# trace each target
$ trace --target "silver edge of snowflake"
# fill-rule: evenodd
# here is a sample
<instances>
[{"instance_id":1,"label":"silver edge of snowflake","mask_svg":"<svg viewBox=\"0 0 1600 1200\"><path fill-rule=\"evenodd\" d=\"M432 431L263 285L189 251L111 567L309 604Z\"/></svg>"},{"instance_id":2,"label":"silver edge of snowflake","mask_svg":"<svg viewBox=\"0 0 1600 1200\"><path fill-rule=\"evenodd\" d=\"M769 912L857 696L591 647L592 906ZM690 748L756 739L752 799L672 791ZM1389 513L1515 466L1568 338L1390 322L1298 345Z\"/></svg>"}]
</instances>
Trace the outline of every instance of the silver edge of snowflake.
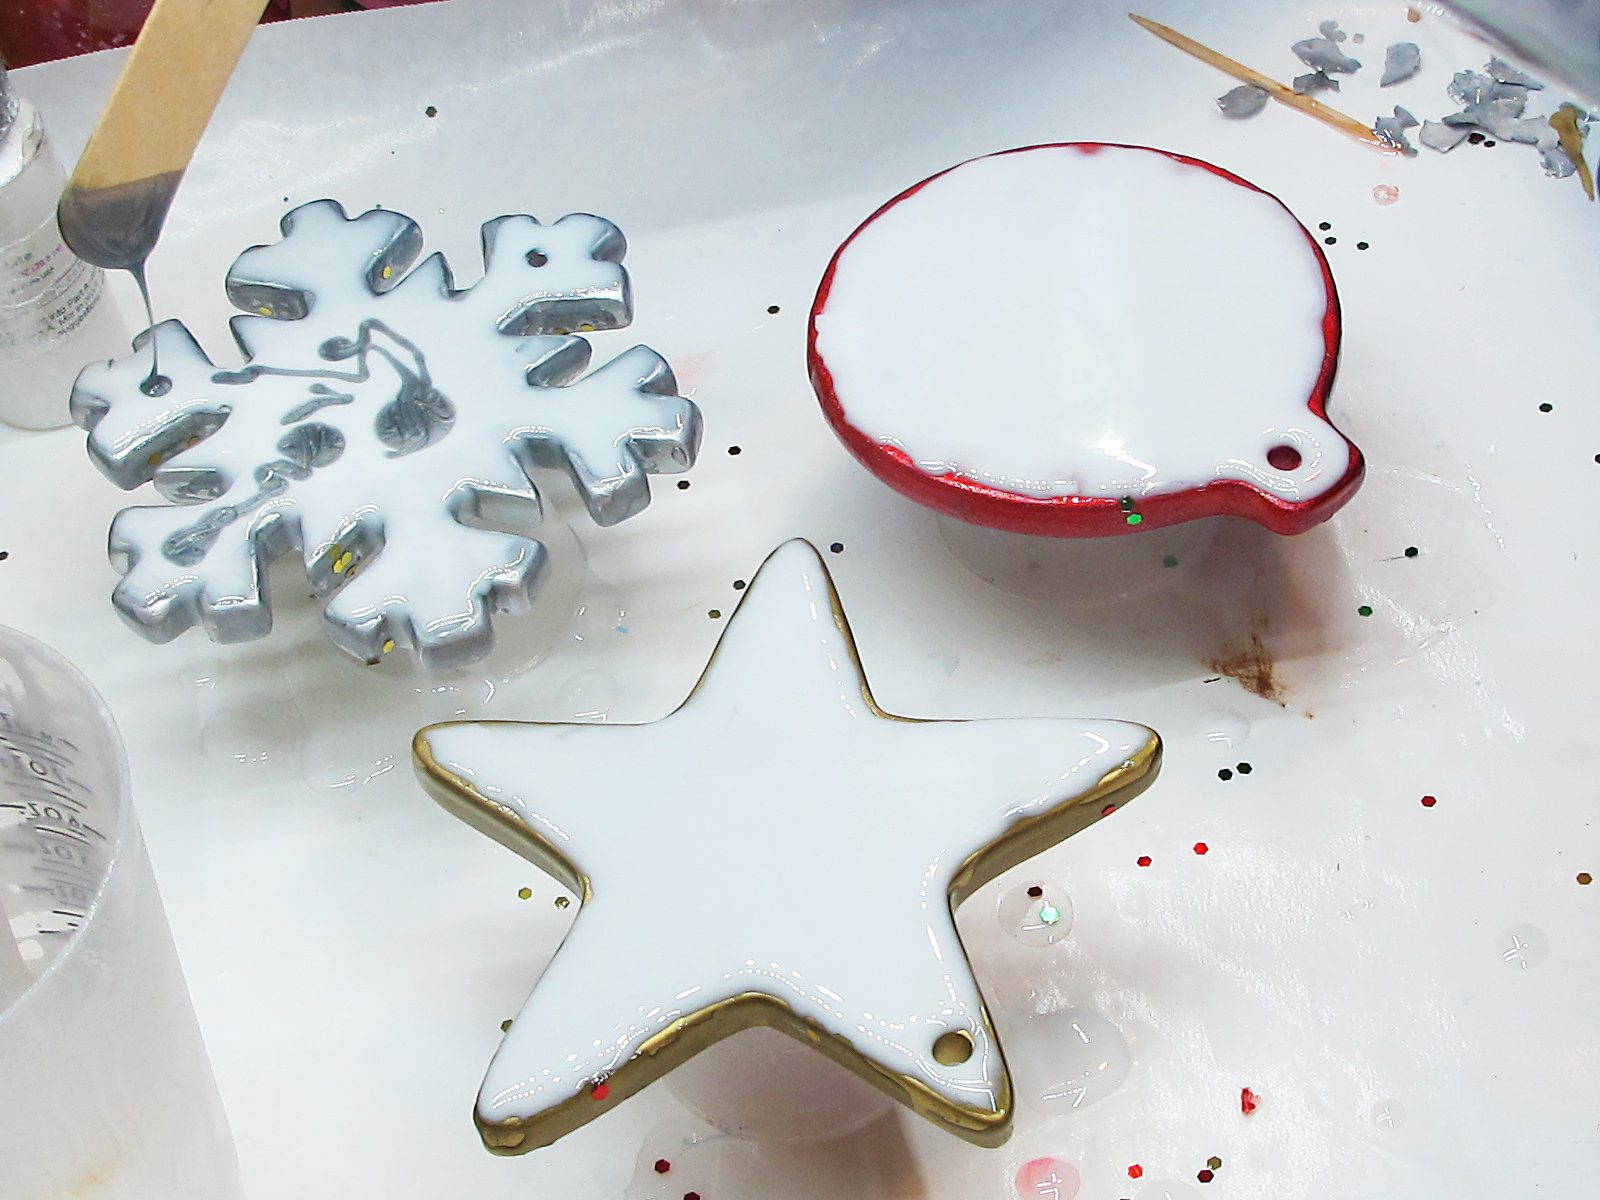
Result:
<instances>
[{"instance_id":1,"label":"silver edge of snowflake","mask_svg":"<svg viewBox=\"0 0 1600 1200\"><path fill-rule=\"evenodd\" d=\"M491 653L495 613L526 611L536 600L548 557L536 534L544 512L532 474L542 467L564 471L596 524L616 525L649 505L648 474L682 472L695 463L702 420L658 353L637 345L587 374L591 346L576 333L628 325L632 309L622 232L601 217L573 213L548 226L527 215L501 216L482 225L484 275L468 288L456 288L441 254L419 262L422 230L405 215L377 208L352 218L333 200L320 200L285 214L280 241L245 250L226 274L227 295L246 314L230 322L245 365L219 369L180 321L164 321L137 336L132 355L83 368L70 402L95 465L124 490L151 483L167 504L126 508L112 522L107 548L121 579L111 599L122 619L149 641L166 642L198 624L218 643L260 639L273 626L266 567L280 556L299 551L331 640L364 663L407 647L431 670L455 670ZM165 390L144 390L154 339Z\"/></svg>"}]
</instances>

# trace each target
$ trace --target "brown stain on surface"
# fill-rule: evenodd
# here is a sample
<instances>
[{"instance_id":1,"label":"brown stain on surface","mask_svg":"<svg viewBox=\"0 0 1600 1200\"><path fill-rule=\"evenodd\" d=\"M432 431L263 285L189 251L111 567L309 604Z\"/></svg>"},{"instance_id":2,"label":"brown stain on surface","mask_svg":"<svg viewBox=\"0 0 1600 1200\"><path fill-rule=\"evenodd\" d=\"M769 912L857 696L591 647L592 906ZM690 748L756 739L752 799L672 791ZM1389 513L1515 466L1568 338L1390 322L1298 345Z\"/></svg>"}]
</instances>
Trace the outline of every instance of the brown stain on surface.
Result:
<instances>
[{"instance_id":1,"label":"brown stain on surface","mask_svg":"<svg viewBox=\"0 0 1600 1200\"><path fill-rule=\"evenodd\" d=\"M1263 642L1264 624L1259 622L1252 628L1246 648L1211 659L1207 664L1210 670L1233 680L1252 694L1286 707L1284 696L1287 689L1277 675L1275 660Z\"/></svg>"},{"instance_id":2,"label":"brown stain on surface","mask_svg":"<svg viewBox=\"0 0 1600 1200\"><path fill-rule=\"evenodd\" d=\"M122 1174L120 1168L127 1149L119 1143L109 1148L98 1161L85 1166L64 1185L65 1190L57 1194L64 1200L104 1200L115 1197L121 1190L118 1181Z\"/></svg>"}]
</instances>

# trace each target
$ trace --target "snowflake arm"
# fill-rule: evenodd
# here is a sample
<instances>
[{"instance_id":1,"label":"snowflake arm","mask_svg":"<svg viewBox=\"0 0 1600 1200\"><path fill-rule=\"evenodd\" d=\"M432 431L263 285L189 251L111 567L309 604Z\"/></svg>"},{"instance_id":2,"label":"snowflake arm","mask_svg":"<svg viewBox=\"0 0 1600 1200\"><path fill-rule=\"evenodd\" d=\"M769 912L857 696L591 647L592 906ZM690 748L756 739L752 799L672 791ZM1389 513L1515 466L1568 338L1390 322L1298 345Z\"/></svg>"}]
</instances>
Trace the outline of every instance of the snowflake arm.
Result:
<instances>
[{"instance_id":1,"label":"snowflake arm","mask_svg":"<svg viewBox=\"0 0 1600 1200\"><path fill-rule=\"evenodd\" d=\"M676 382L666 361L647 347L637 345L579 381L559 389L543 389L529 408L531 421L516 432L527 466L565 469L596 524L609 527L637 514L650 503L647 474L685 471L697 456L702 429L696 405L678 396Z\"/></svg>"}]
</instances>

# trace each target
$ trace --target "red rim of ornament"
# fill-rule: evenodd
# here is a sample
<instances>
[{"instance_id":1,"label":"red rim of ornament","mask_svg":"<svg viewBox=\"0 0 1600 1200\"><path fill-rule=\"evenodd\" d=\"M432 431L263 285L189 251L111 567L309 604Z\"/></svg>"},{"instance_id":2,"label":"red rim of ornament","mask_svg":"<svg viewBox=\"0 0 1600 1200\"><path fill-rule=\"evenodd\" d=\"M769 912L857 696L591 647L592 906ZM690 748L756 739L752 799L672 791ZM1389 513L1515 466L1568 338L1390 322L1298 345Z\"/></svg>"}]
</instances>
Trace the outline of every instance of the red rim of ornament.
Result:
<instances>
[{"instance_id":1,"label":"red rim of ornament","mask_svg":"<svg viewBox=\"0 0 1600 1200\"><path fill-rule=\"evenodd\" d=\"M1325 493L1309 500L1291 501L1269 494L1246 480L1219 479L1195 488L1136 499L1133 510L1126 509L1121 498L1072 496L1038 497L1008 491L950 472L938 476L922 470L899 448L878 442L847 421L829 369L817 347L817 318L826 306L840 260L853 241L884 214L965 161L918 182L883 204L855 229L833 255L819 285L808 323L807 356L810 379L828 423L853 456L878 478L912 500L965 522L1019 533L1058 537L1101 536L1139 532L1209 516L1228 515L1248 518L1279 534L1298 534L1326 520L1353 496L1364 475L1364 459L1358 447L1334 427L1349 447L1350 461L1344 475ZM1220 166L1175 152L1121 143L1067 142L1023 146L981 157L996 157L1044 149L1073 149L1090 155L1104 148L1140 150L1203 169L1272 200L1290 216L1306 238L1320 268L1327 294L1322 325L1325 351L1320 373L1306 404L1310 412L1332 425L1325 409L1338 364L1342 328L1339 301L1330 266L1317 240L1277 197ZM1143 519L1129 523L1130 511Z\"/></svg>"}]
</instances>

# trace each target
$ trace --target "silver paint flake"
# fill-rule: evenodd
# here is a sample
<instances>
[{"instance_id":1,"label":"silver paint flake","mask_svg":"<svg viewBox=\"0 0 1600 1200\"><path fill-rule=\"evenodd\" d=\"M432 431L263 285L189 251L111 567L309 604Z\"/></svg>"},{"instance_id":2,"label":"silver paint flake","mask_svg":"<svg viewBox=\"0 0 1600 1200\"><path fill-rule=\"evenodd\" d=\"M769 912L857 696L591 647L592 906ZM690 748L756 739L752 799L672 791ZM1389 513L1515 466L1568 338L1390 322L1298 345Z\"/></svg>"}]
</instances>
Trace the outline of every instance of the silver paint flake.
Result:
<instances>
[{"instance_id":1,"label":"silver paint flake","mask_svg":"<svg viewBox=\"0 0 1600 1200\"><path fill-rule=\"evenodd\" d=\"M1387 87L1410 78L1417 73L1421 65L1421 53L1418 46L1411 42L1398 42L1388 47L1386 51L1384 71L1380 80L1380 86Z\"/></svg>"},{"instance_id":2,"label":"silver paint flake","mask_svg":"<svg viewBox=\"0 0 1600 1200\"><path fill-rule=\"evenodd\" d=\"M1243 119L1255 116L1264 108L1269 98L1269 92L1252 84L1242 84L1216 98L1216 102L1223 116L1230 119Z\"/></svg>"}]
</instances>

